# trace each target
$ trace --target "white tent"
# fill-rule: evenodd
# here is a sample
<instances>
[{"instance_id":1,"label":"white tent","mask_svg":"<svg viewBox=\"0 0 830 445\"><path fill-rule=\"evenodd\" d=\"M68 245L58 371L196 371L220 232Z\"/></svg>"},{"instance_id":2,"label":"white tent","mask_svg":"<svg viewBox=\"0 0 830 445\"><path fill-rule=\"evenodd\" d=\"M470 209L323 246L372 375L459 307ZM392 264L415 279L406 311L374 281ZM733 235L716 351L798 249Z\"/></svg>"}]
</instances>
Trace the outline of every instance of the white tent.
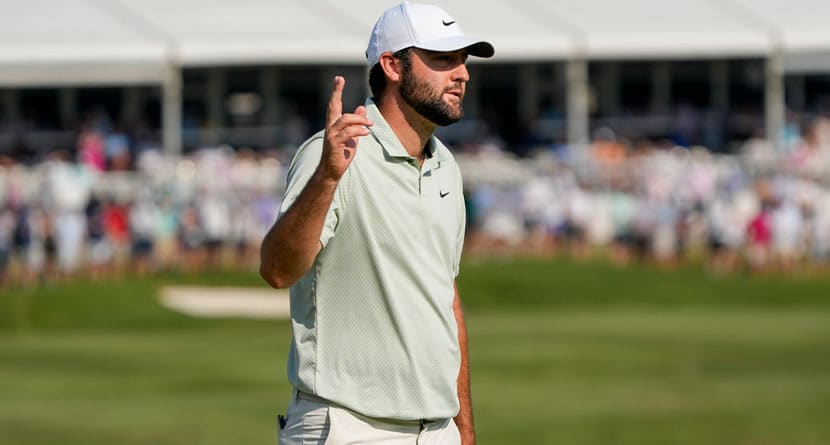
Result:
<instances>
[{"instance_id":1,"label":"white tent","mask_svg":"<svg viewBox=\"0 0 830 445\"><path fill-rule=\"evenodd\" d=\"M388 0L355 0L347 3L334 0L79 0L1 0L4 4L0 21L0 86L139 84L163 84L165 91L165 145L173 151L179 148L180 68L194 66L292 63L361 65L370 28L382 10L396 2ZM455 16L467 33L485 38L495 44L497 61L569 61L569 109L572 140L584 140L587 135L586 61L602 59L667 59L759 57L768 58L768 123L773 129L783 122L783 77L785 70L804 72L830 69L830 34L825 23L830 14L830 2L817 0L679 0L671 2L654 0L628 0L622 3L605 0L440 0L436 2Z\"/></svg>"},{"instance_id":2,"label":"white tent","mask_svg":"<svg viewBox=\"0 0 830 445\"><path fill-rule=\"evenodd\" d=\"M4 0L3 12L0 16L0 85L15 86L62 84L156 83L161 81L166 54L164 41L155 36L129 25L100 5L82 0L31 0L15 2Z\"/></svg>"},{"instance_id":3,"label":"white tent","mask_svg":"<svg viewBox=\"0 0 830 445\"><path fill-rule=\"evenodd\" d=\"M349 3L332 0L175 0L6 0L0 22L0 84L23 84L90 82L158 79L158 70L172 63L181 66L281 63L318 63L361 64L370 28L381 11L395 2L387 0L357 0ZM630 0L623 2L597 0L437 0L439 4L456 16L467 32L492 41L497 50L497 61L592 59L674 59L710 57L744 57L765 56L778 47L789 55L830 51L830 32L826 27L826 17L830 16L830 2L811 0L684 0L669 2L653 0Z\"/></svg>"}]
</instances>

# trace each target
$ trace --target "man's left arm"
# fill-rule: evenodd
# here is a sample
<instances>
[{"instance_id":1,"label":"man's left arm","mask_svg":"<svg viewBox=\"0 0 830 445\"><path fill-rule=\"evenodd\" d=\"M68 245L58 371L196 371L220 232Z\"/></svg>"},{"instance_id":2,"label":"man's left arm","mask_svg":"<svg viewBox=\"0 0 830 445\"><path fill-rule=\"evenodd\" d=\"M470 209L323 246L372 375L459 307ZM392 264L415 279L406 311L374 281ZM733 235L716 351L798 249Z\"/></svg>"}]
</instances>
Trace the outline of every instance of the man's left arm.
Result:
<instances>
[{"instance_id":1,"label":"man's left arm","mask_svg":"<svg viewBox=\"0 0 830 445\"><path fill-rule=\"evenodd\" d=\"M457 389L460 406L460 410L458 414L454 419L461 435L461 441L462 445L476 445L470 385L470 376L468 346L467 333L457 285L454 285L455 293L453 308L458 327L458 338L461 357L460 369L457 382Z\"/></svg>"}]
</instances>

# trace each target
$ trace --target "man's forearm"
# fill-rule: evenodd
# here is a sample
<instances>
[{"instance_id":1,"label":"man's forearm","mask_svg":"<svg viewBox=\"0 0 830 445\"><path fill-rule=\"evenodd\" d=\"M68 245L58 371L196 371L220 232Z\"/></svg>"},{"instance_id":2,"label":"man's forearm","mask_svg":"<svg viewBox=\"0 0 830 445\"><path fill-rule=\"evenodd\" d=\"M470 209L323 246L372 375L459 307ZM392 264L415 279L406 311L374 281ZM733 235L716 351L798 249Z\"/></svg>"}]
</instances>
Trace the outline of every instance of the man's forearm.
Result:
<instances>
[{"instance_id":1,"label":"man's forearm","mask_svg":"<svg viewBox=\"0 0 830 445\"><path fill-rule=\"evenodd\" d=\"M468 345L466 327L457 287L456 285L453 309L458 327L458 338L461 357L461 364L457 382L457 389L460 407L459 413L454 419L461 435L462 445L475 445L475 434L470 386L470 375Z\"/></svg>"},{"instance_id":2,"label":"man's forearm","mask_svg":"<svg viewBox=\"0 0 830 445\"><path fill-rule=\"evenodd\" d=\"M293 285L311 266L320 249L320 235L337 186L337 182L320 178L316 173L311 178L293 204L269 231L262 243L260 274L272 287L283 288Z\"/></svg>"},{"instance_id":3,"label":"man's forearm","mask_svg":"<svg viewBox=\"0 0 830 445\"><path fill-rule=\"evenodd\" d=\"M371 134L368 128L374 124L366 116L366 106L358 106L353 113L343 113L342 96L345 80L342 76L335 76L333 89L328 108L321 156L316 170L297 199L267 234L262 244L260 274L273 287L282 288L291 286L309 270L321 248L319 239L338 184L356 155L359 138Z\"/></svg>"}]
</instances>

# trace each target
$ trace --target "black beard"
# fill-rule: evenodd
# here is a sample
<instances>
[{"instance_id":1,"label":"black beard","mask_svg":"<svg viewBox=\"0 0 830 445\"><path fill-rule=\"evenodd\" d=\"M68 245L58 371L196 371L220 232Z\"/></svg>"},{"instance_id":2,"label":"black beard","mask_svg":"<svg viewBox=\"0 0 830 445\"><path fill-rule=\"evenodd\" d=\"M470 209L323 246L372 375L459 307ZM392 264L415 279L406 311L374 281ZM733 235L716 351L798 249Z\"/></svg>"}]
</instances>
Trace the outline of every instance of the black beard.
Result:
<instances>
[{"instance_id":1,"label":"black beard","mask_svg":"<svg viewBox=\"0 0 830 445\"><path fill-rule=\"evenodd\" d=\"M403 100L418 113L431 122L439 126L447 126L459 121L463 116L463 107L458 114L454 116L451 109L446 103L442 101L440 95L436 97L426 97L429 90L428 85L418 82L411 73L405 66L402 75L402 79L400 87L400 93Z\"/></svg>"}]
</instances>

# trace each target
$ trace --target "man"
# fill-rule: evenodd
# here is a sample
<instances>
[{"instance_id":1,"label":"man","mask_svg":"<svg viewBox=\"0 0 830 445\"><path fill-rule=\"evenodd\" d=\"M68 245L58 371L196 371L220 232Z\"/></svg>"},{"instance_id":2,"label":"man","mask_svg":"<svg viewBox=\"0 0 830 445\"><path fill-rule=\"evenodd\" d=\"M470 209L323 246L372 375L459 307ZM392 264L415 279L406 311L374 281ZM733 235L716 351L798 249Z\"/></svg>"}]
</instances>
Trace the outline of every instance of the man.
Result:
<instances>
[{"instance_id":1,"label":"man","mask_svg":"<svg viewBox=\"0 0 830 445\"><path fill-rule=\"evenodd\" d=\"M351 113L342 113L343 77L335 77L324 130L302 144L290 166L286 193L278 220L263 240L260 273L269 284L278 288L291 286L291 312L293 331L288 363L289 379L295 389L285 418L281 418L280 443L475 444L470 396L465 327L455 284L463 242L465 219L461 177L450 151L432 135L437 126L451 124L463 117L462 101L469 76L465 63L468 55L491 57L494 51L491 44L465 36L454 19L438 7L405 2L387 10L374 26L366 52L373 97Z\"/></svg>"}]
</instances>

